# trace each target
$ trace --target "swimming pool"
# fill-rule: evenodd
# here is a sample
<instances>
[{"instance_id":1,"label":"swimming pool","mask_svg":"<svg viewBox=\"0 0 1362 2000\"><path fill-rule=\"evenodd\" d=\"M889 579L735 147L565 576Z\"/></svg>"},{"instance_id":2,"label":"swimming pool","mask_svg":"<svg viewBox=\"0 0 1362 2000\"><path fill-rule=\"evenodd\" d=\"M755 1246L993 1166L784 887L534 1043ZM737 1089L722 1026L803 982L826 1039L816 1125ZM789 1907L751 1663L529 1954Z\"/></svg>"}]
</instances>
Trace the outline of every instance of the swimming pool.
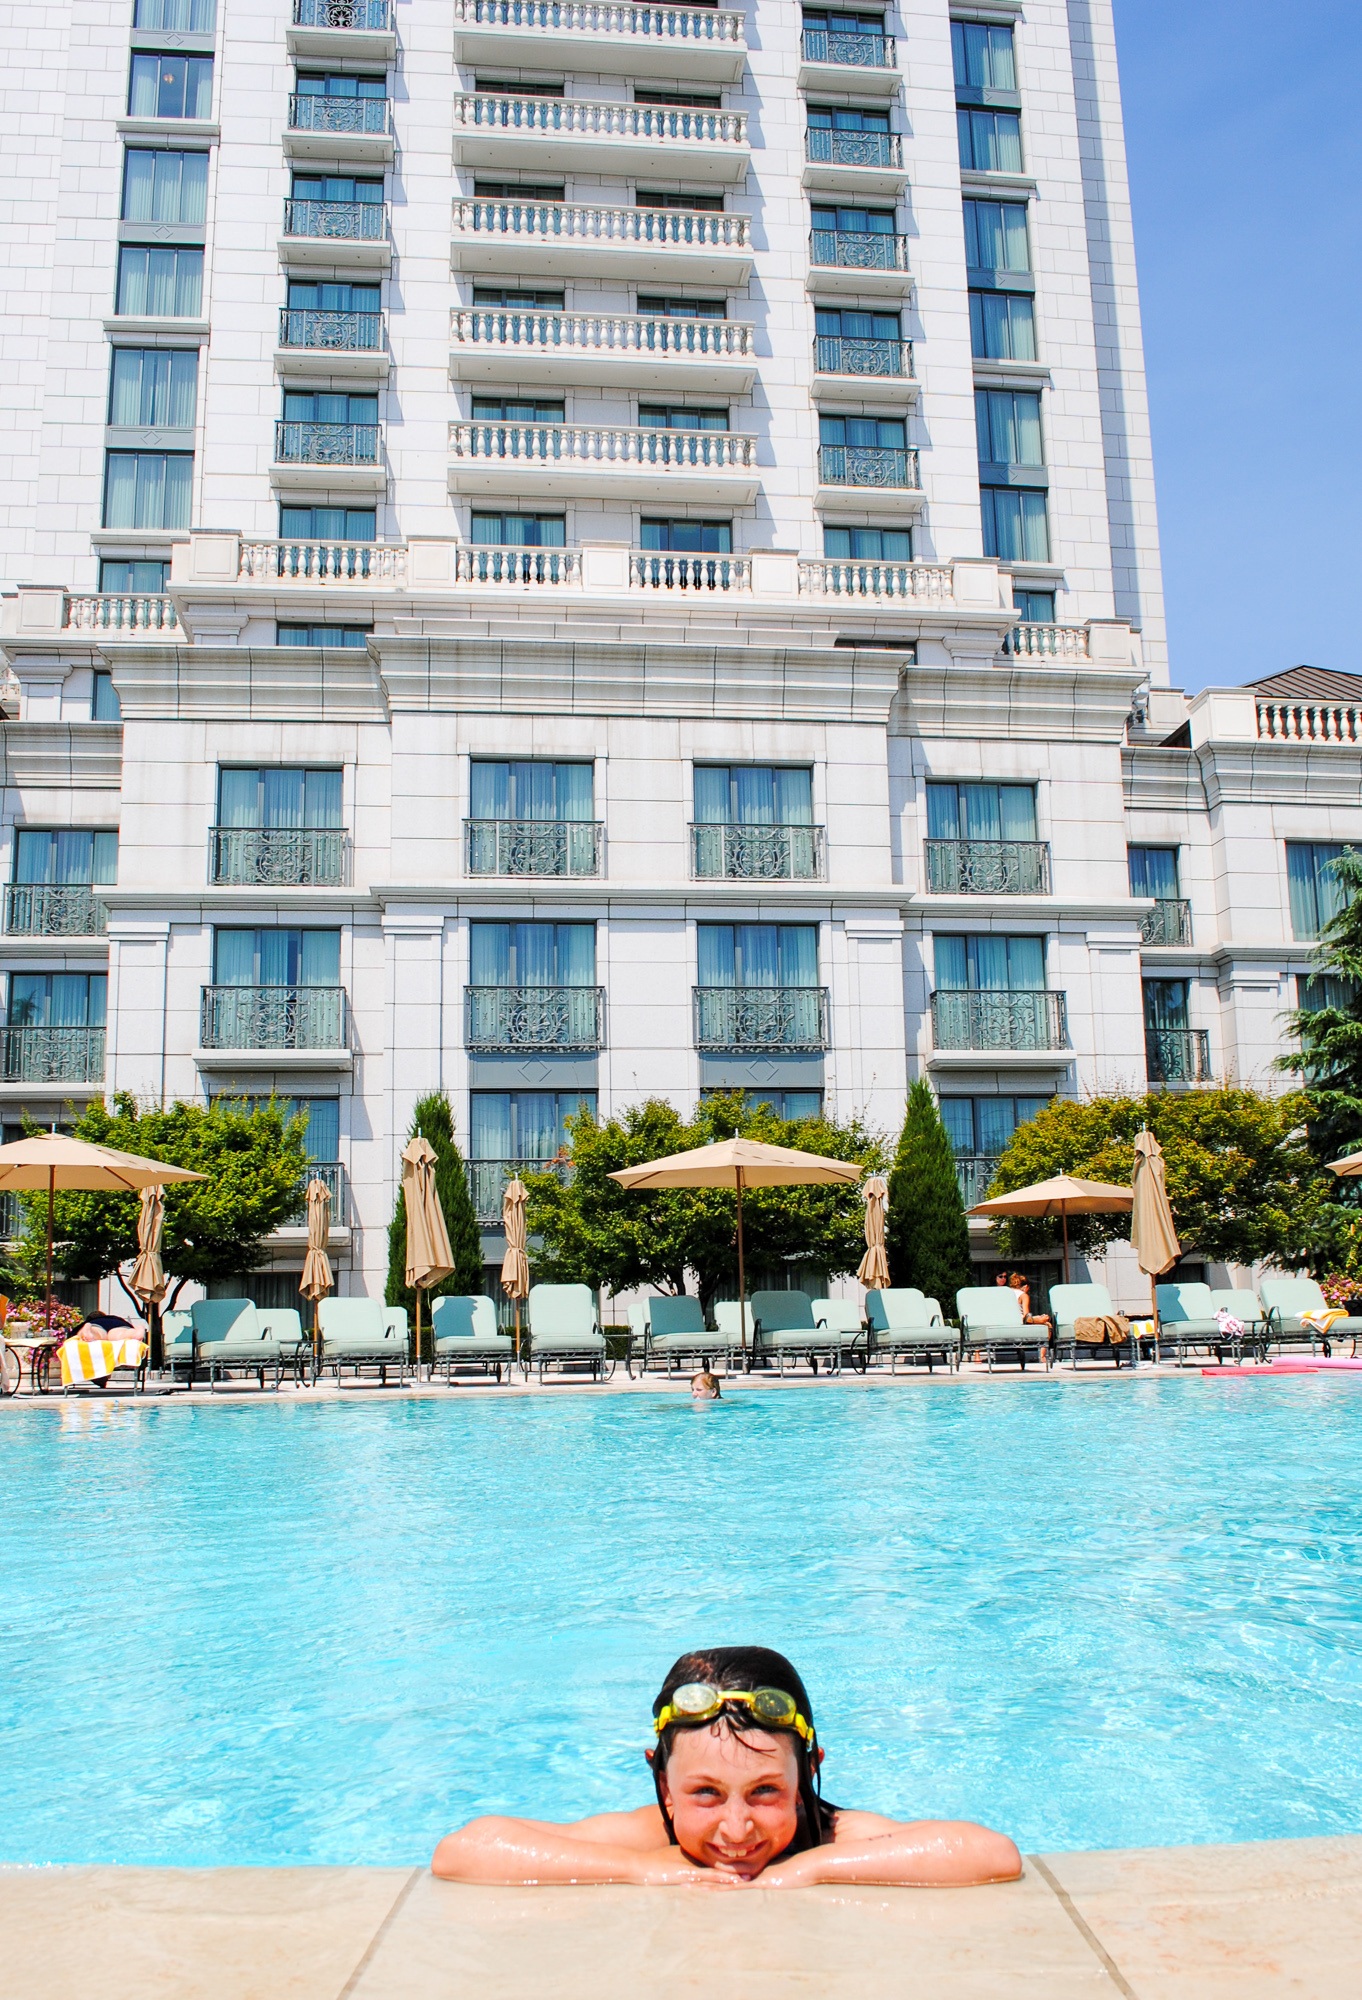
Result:
<instances>
[{"instance_id":1,"label":"swimming pool","mask_svg":"<svg viewBox=\"0 0 1362 2000\"><path fill-rule=\"evenodd\" d=\"M0 1861L189 1863L417 1862L450 1825L480 1809L568 1816L649 1796L642 1760L651 1694L674 1655L692 1642L764 1641L791 1653L810 1681L828 1754L828 1796L891 1811L984 1817L1035 1850L1301 1835L1362 1828L1362 1393L1315 1377L1266 1385L1196 1377L1097 1386L1055 1382L748 1393L701 1411L672 1396L498 1400L495 1392L392 1402L11 1406L0 1425Z\"/></svg>"}]
</instances>

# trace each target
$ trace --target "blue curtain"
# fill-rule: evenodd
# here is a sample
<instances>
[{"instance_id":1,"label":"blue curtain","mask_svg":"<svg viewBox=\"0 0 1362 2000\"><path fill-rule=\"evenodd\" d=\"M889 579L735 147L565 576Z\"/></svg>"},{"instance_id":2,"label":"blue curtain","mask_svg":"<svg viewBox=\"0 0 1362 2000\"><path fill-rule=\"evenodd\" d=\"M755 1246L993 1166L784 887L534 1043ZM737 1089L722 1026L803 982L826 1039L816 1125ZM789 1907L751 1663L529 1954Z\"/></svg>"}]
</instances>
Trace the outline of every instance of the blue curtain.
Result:
<instances>
[{"instance_id":1,"label":"blue curtain","mask_svg":"<svg viewBox=\"0 0 1362 2000\"><path fill-rule=\"evenodd\" d=\"M1002 785L997 788L1001 837L1005 840L1032 841L1036 839L1035 789L1028 785Z\"/></svg>"},{"instance_id":2,"label":"blue curtain","mask_svg":"<svg viewBox=\"0 0 1362 2000\"><path fill-rule=\"evenodd\" d=\"M342 824L342 772L338 769L308 769L304 775L304 825L314 828L339 828Z\"/></svg>"},{"instance_id":3,"label":"blue curtain","mask_svg":"<svg viewBox=\"0 0 1362 2000\"><path fill-rule=\"evenodd\" d=\"M939 1109L953 1152L956 1156L971 1155L976 1152L974 1129L974 1101L967 1097L944 1097L939 1100Z\"/></svg>"},{"instance_id":4,"label":"blue curtain","mask_svg":"<svg viewBox=\"0 0 1362 2000\"><path fill-rule=\"evenodd\" d=\"M978 1151L985 1155L999 1155L1006 1147L1015 1129L1016 1121L1013 1100L1009 1098L979 1098L975 1104L978 1138Z\"/></svg>"},{"instance_id":5,"label":"blue curtain","mask_svg":"<svg viewBox=\"0 0 1362 2000\"><path fill-rule=\"evenodd\" d=\"M815 925L780 926L778 944L779 984L785 987L812 987L818 984L818 931Z\"/></svg>"},{"instance_id":6,"label":"blue curtain","mask_svg":"<svg viewBox=\"0 0 1362 2000\"><path fill-rule=\"evenodd\" d=\"M936 840L956 840L960 838L957 787L953 784L929 783L926 788L927 796L928 838Z\"/></svg>"},{"instance_id":7,"label":"blue curtain","mask_svg":"<svg viewBox=\"0 0 1362 2000\"><path fill-rule=\"evenodd\" d=\"M300 974L299 983L310 986L337 987L340 983L339 949L341 944L339 930L306 930L301 933Z\"/></svg>"},{"instance_id":8,"label":"blue curtain","mask_svg":"<svg viewBox=\"0 0 1362 2000\"><path fill-rule=\"evenodd\" d=\"M511 1094L504 1092L475 1092L471 1100L471 1125L470 1156L475 1160L507 1160L515 1157L512 1133Z\"/></svg>"},{"instance_id":9,"label":"blue curtain","mask_svg":"<svg viewBox=\"0 0 1362 2000\"><path fill-rule=\"evenodd\" d=\"M590 822L594 815L594 771L592 763L559 763L554 767L558 818L564 821L576 823Z\"/></svg>"},{"instance_id":10,"label":"blue curtain","mask_svg":"<svg viewBox=\"0 0 1362 2000\"><path fill-rule=\"evenodd\" d=\"M476 922L470 925L470 984L474 986L506 986L516 983L512 972L511 927L503 923Z\"/></svg>"},{"instance_id":11,"label":"blue curtain","mask_svg":"<svg viewBox=\"0 0 1362 2000\"><path fill-rule=\"evenodd\" d=\"M1131 895L1171 900L1179 897L1178 851L1174 848L1152 848L1132 846L1128 849Z\"/></svg>"},{"instance_id":12,"label":"blue curtain","mask_svg":"<svg viewBox=\"0 0 1362 2000\"><path fill-rule=\"evenodd\" d=\"M1188 982L1179 980L1148 980L1143 983L1146 1026L1156 1029L1185 1030L1188 1025Z\"/></svg>"},{"instance_id":13,"label":"blue curtain","mask_svg":"<svg viewBox=\"0 0 1362 2000\"><path fill-rule=\"evenodd\" d=\"M109 423L132 427L143 425L191 429L195 420L198 354L192 350L114 348Z\"/></svg>"},{"instance_id":14,"label":"blue curtain","mask_svg":"<svg viewBox=\"0 0 1362 2000\"><path fill-rule=\"evenodd\" d=\"M301 769L267 767L261 771L261 800L264 827L280 829L299 828L304 824L304 775Z\"/></svg>"},{"instance_id":15,"label":"blue curtain","mask_svg":"<svg viewBox=\"0 0 1362 2000\"><path fill-rule=\"evenodd\" d=\"M704 825L719 825L727 823L730 817L730 774L727 767L697 765L694 769L694 814L696 823Z\"/></svg>"},{"instance_id":16,"label":"blue curtain","mask_svg":"<svg viewBox=\"0 0 1362 2000\"><path fill-rule=\"evenodd\" d=\"M252 769L223 768L219 775L218 825L228 828L252 828L260 825L260 796L259 771Z\"/></svg>"},{"instance_id":17,"label":"blue curtain","mask_svg":"<svg viewBox=\"0 0 1362 2000\"><path fill-rule=\"evenodd\" d=\"M557 953L557 983L568 986L593 986L596 982L596 940L595 925L591 923L569 923L555 926Z\"/></svg>"},{"instance_id":18,"label":"blue curtain","mask_svg":"<svg viewBox=\"0 0 1362 2000\"><path fill-rule=\"evenodd\" d=\"M735 930L732 925L701 924L697 925L697 970L698 984L703 987L733 986L737 984Z\"/></svg>"},{"instance_id":19,"label":"blue curtain","mask_svg":"<svg viewBox=\"0 0 1362 2000\"><path fill-rule=\"evenodd\" d=\"M934 940L936 987L944 991L1039 991L1045 988L1044 938L1037 937L1011 937L981 934L969 936L937 935Z\"/></svg>"}]
</instances>

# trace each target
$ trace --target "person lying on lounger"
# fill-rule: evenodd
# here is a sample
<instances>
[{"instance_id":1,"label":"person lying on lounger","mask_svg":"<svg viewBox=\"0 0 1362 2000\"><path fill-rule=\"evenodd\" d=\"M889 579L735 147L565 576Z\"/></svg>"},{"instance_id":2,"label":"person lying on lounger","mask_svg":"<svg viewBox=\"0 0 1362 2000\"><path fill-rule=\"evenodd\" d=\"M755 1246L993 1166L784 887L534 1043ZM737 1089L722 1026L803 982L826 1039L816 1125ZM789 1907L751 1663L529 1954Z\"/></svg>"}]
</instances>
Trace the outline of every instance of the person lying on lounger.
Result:
<instances>
[{"instance_id":1,"label":"person lying on lounger","mask_svg":"<svg viewBox=\"0 0 1362 2000\"><path fill-rule=\"evenodd\" d=\"M735 1647L689 1652L674 1663L653 1705L655 1745L648 1753L657 1803L563 1825L505 1817L480 1817L441 1841L432 1859L433 1873L446 1879L491 1885L602 1884L799 1887L822 1883L957 1886L1013 1880L1022 1873L1019 1851L1008 1837L969 1822L895 1820L879 1814L839 1808L821 1798L819 1775L823 1759L806 1688L788 1659L763 1647Z\"/></svg>"}]
</instances>

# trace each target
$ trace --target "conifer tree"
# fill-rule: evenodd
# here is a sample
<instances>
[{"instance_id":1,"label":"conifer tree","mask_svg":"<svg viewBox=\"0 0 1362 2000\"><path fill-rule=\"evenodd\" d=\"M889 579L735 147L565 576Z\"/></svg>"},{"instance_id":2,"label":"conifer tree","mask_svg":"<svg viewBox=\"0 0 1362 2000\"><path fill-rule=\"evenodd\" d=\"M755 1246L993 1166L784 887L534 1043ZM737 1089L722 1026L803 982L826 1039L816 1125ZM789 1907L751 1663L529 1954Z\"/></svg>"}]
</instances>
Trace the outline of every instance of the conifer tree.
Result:
<instances>
[{"instance_id":1,"label":"conifer tree","mask_svg":"<svg viewBox=\"0 0 1362 2000\"><path fill-rule=\"evenodd\" d=\"M905 1118L888 1184L887 1253L894 1287L915 1287L939 1302L948 1318L954 1315L956 1292L972 1282L968 1230L951 1145L928 1082L920 1078L910 1087Z\"/></svg>"},{"instance_id":2,"label":"conifer tree","mask_svg":"<svg viewBox=\"0 0 1362 2000\"><path fill-rule=\"evenodd\" d=\"M1276 1067L1299 1074L1308 1100L1308 1134L1313 1152L1323 1161L1362 1147L1362 853L1349 847L1327 866L1344 895L1343 907L1323 927L1314 959L1315 969L1306 1005L1290 1014L1289 1026L1299 1038L1299 1049L1277 1059Z\"/></svg>"},{"instance_id":3,"label":"conifer tree","mask_svg":"<svg viewBox=\"0 0 1362 2000\"><path fill-rule=\"evenodd\" d=\"M480 1231L462 1157L455 1142L452 1110L447 1095L435 1092L418 1101L407 1137L424 1136L436 1152L435 1185L449 1237L455 1267L449 1277L430 1289L426 1296L481 1294L485 1280ZM414 1314L415 1294L405 1283L407 1223L405 1197L400 1184L389 1232L389 1271L386 1292L386 1304L405 1307L409 1315Z\"/></svg>"}]
</instances>

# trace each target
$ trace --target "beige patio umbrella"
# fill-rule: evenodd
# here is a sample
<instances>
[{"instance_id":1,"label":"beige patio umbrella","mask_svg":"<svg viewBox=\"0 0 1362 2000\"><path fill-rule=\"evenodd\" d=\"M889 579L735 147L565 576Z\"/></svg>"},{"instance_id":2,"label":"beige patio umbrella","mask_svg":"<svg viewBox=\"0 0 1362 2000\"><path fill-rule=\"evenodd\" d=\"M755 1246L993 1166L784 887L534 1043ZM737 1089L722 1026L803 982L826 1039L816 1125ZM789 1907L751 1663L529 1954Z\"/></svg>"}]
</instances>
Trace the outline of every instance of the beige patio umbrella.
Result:
<instances>
[{"instance_id":1,"label":"beige patio umbrella","mask_svg":"<svg viewBox=\"0 0 1362 2000\"><path fill-rule=\"evenodd\" d=\"M319 1176L314 1176L306 1189L307 1227L307 1249L299 1290L314 1306L314 1354L319 1348L319 1304L322 1297L333 1288L334 1278L328 1255L331 1200L330 1190Z\"/></svg>"},{"instance_id":2,"label":"beige patio umbrella","mask_svg":"<svg viewBox=\"0 0 1362 2000\"><path fill-rule=\"evenodd\" d=\"M435 1184L436 1153L428 1141L419 1134L410 1141L403 1152L402 1186L406 1205L406 1252L405 1283L416 1292L415 1358L419 1368L421 1356L421 1294L453 1272L453 1255Z\"/></svg>"},{"instance_id":3,"label":"beige patio umbrella","mask_svg":"<svg viewBox=\"0 0 1362 2000\"><path fill-rule=\"evenodd\" d=\"M1140 1267L1151 1279L1151 1308L1155 1330L1155 1353L1158 1358L1158 1317L1156 1280L1176 1263L1182 1253L1166 1191L1164 1157L1155 1136L1146 1129L1136 1135L1130 1239Z\"/></svg>"},{"instance_id":4,"label":"beige patio umbrella","mask_svg":"<svg viewBox=\"0 0 1362 2000\"><path fill-rule=\"evenodd\" d=\"M526 1218L527 1190L517 1174L508 1182L503 1193L502 1220L506 1243L500 1278L502 1290L515 1304L515 1359L519 1362L521 1339L521 1305L528 1295L530 1275L527 1254Z\"/></svg>"},{"instance_id":5,"label":"beige patio umbrella","mask_svg":"<svg viewBox=\"0 0 1362 2000\"><path fill-rule=\"evenodd\" d=\"M1358 1152L1327 1164L1327 1169L1339 1177L1353 1177L1362 1176L1362 1152Z\"/></svg>"},{"instance_id":6,"label":"beige patio umbrella","mask_svg":"<svg viewBox=\"0 0 1362 2000\"><path fill-rule=\"evenodd\" d=\"M737 1137L614 1172L610 1177L628 1189L709 1188L733 1189L736 1195L739 1321L743 1352L747 1351L745 1304L746 1300L743 1225L743 1194L746 1189L787 1185L849 1184L859 1181L864 1170L859 1164Z\"/></svg>"},{"instance_id":7,"label":"beige patio umbrella","mask_svg":"<svg viewBox=\"0 0 1362 2000\"><path fill-rule=\"evenodd\" d=\"M126 1286L143 1306L148 1328L151 1367L158 1369L164 1364L158 1307L168 1288L160 1252L164 1213L164 1199L161 1185L142 1188L137 1232L138 1254Z\"/></svg>"},{"instance_id":8,"label":"beige patio umbrella","mask_svg":"<svg viewBox=\"0 0 1362 2000\"><path fill-rule=\"evenodd\" d=\"M201 1180L206 1177L196 1172L86 1142L59 1133L44 1133L0 1147L0 1191L47 1191L46 1264L46 1297L49 1326L52 1302L53 1222L55 1191L139 1192L146 1188Z\"/></svg>"},{"instance_id":9,"label":"beige patio umbrella","mask_svg":"<svg viewBox=\"0 0 1362 2000\"><path fill-rule=\"evenodd\" d=\"M1062 1174L1047 1180L977 1204L967 1212L972 1215L986 1215L1000 1218L1061 1219L1064 1282L1069 1283L1069 1250L1067 1221L1070 1214L1119 1213L1129 1209L1133 1198L1130 1189Z\"/></svg>"},{"instance_id":10,"label":"beige patio umbrella","mask_svg":"<svg viewBox=\"0 0 1362 2000\"><path fill-rule=\"evenodd\" d=\"M857 1271L857 1278L865 1288L885 1288L891 1283L885 1245L888 1192L886 1179L876 1174L867 1180L861 1192L866 1208L864 1231L867 1248Z\"/></svg>"}]
</instances>

